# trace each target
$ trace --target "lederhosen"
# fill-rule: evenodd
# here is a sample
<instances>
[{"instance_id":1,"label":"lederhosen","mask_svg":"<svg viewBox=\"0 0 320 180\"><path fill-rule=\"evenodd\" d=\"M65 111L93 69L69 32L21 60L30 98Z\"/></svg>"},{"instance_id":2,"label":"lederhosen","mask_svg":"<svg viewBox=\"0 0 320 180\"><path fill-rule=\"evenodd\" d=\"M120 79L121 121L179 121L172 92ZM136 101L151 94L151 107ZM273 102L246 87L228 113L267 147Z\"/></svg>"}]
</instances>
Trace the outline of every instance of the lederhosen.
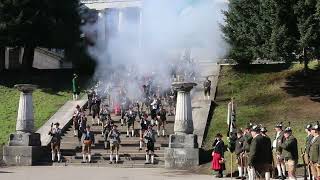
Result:
<instances>
[{"instance_id":1,"label":"lederhosen","mask_svg":"<svg viewBox=\"0 0 320 180\"><path fill-rule=\"evenodd\" d=\"M110 114L110 113L107 109L103 109L101 113L100 114L100 120L103 122L105 122L109 119L111 119Z\"/></svg>"},{"instance_id":2,"label":"lederhosen","mask_svg":"<svg viewBox=\"0 0 320 180\"><path fill-rule=\"evenodd\" d=\"M92 117L94 118L99 115L99 103L97 98L94 98L92 101Z\"/></svg>"},{"instance_id":3,"label":"lederhosen","mask_svg":"<svg viewBox=\"0 0 320 180\"><path fill-rule=\"evenodd\" d=\"M146 132L145 130L144 139L146 146L146 152L150 151L153 152L154 152L154 145L155 141L154 134L153 130L149 131L151 130L147 130Z\"/></svg>"},{"instance_id":4,"label":"lederhosen","mask_svg":"<svg viewBox=\"0 0 320 180\"><path fill-rule=\"evenodd\" d=\"M108 137L110 141L110 151L115 151L113 150L119 151L120 139L120 134L118 130L114 131L115 130L111 130L108 136Z\"/></svg>"},{"instance_id":5,"label":"lederhosen","mask_svg":"<svg viewBox=\"0 0 320 180\"><path fill-rule=\"evenodd\" d=\"M89 153L90 155L91 151L91 145L94 144L95 139L94 136L93 132L90 131L90 132L85 131L83 134L83 152Z\"/></svg>"},{"instance_id":6,"label":"lederhosen","mask_svg":"<svg viewBox=\"0 0 320 180\"><path fill-rule=\"evenodd\" d=\"M133 111L128 111L126 114L127 120L127 124L128 128L132 126L133 128L134 126L135 119L136 117L136 113Z\"/></svg>"},{"instance_id":7,"label":"lederhosen","mask_svg":"<svg viewBox=\"0 0 320 180\"><path fill-rule=\"evenodd\" d=\"M159 102L155 100L151 103L151 117L154 121L155 120L157 115L158 105L157 103Z\"/></svg>"},{"instance_id":8,"label":"lederhosen","mask_svg":"<svg viewBox=\"0 0 320 180\"><path fill-rule=\"evenodd\" d=\"M166 110L161 110L158 112L158 116L160 117L158 120L160 126L161 124L166 122L167 118L166 120Z\"/></svg>"},{"instance_id":9,"label":"lederhosen","mask_svg":"<svg viewBox=\"0 0 320 180\"><path fill-rule=\"evenodd\" d=\"M107 121L103 129L104 137L104 141L107 141L108 135L112 128L112 125L115 123L110 119L108 120Z\"/></svg>"},{"instance_id":10,"label":"lederhosen","mask_svg":"<svg viewBox=\"0 0 320 180\"><path fill-rule=\"evenodd\" d=\"M62 133L60 128L53 128L51 132L49 132L49 135L53 136L52 137L51 142L51 146L52 150L55 150L60 151L61 137Z\"/></svg>"},{"instance_id":11,"label":"lederhosen","mask_svg":"<svg viewBox=\"0 0 320 180\"><path fill-rule=\"evenodd\" d=\"M81 116L81 112L79 112L78 110L74 113L73 120L73 125L75 130L78 130L79 128L79 122L78 124L79 119Z\"/></svg>"},{"instance_id":12,"label":"lederhosen","mask_svg":"<svg viewBox=\"0 0 320 180\"><path fill-rule=\"evenodd\" d=\"M78 132L78 138L80 142L82 137L82 136L85 131L86 123L87 125L87 120L85 116L81 116L78 120L79 127Z\"/></svg>"}]
</instances>

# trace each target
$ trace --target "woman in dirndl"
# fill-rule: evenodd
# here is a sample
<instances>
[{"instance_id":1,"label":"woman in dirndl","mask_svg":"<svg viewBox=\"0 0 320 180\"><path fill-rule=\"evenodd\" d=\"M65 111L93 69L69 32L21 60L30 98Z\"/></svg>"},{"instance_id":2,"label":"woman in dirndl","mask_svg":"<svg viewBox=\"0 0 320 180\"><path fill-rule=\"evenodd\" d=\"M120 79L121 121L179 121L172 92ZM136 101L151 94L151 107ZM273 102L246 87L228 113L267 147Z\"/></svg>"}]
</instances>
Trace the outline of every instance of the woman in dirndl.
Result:
<instances>
[{"instance_id":1,"label":"woman in dirndl","mask_svg":"<svg viewBox=\"0 0 320 180\"><path fill-rule=\"evenodd\" d=\"M222 138L223 137L222 134L218 133L216 136L215 140L213 144L212 160L212 164L211 166L212 170L213 170L219 173L216 176L216 177L221 178L223 177L223 170L225 170L224 156L225 146L223 141Z\"/></svg>"}]
</instances>

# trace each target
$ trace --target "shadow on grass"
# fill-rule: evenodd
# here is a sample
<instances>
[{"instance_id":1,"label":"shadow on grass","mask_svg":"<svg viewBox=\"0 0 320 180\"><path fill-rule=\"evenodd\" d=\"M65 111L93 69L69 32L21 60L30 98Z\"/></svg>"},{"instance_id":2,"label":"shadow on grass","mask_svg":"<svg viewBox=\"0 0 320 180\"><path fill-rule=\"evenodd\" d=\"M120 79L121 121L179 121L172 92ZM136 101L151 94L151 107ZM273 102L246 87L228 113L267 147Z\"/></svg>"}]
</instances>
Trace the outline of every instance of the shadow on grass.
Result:
<instances>
[{"instance_id":1,"label":"shadow on grass","mask_svg":"<svg viewBox=\"0 0 320 180\"><path fill-rule=\"evenodd\" d=\"M59 92L63 91L64 92L72 92L72 76L75 71L71 69L66 69L44 70L39 70L35 69L29 72L23 72L18 70L14 71L14 70L0 72L0 85L10 88L13 88L15 84L33 84L38 85L39 89L46 93L57 95L59 96ZM89 80L91 79L91 75L87 74L79 74L80 86L82 90L89 85Z\"/></svg>"},{"instance_id":2,"label":"shadow on grass","mask_svg":"<svg viewBox=\"0 0 320 180\"><path fill-rule=\"evenodd\" d=\"M289 94L294 97L304 96L308 96L311 100L316 102L320 102L320 65L317 65L315 69L309 71L309 73L307 77L304 76L303 71L299 71L294 74L286 79L286 84L281 88L283 89Z\"/></svg>"},{"instance_id":3,"label":"shadow on grass","mask_svg":"<svg viewBox=\"0 0 320 180\"><path fill-rule=\"evenodd\" d=\"M233 66L233 69L238 72L242 73L257 74L266 73L277 72L281 72L281 71L289 69L291 66L291 64L282 63L280 64L252 64L245 66Z\"/></svg>"}]
</instances>

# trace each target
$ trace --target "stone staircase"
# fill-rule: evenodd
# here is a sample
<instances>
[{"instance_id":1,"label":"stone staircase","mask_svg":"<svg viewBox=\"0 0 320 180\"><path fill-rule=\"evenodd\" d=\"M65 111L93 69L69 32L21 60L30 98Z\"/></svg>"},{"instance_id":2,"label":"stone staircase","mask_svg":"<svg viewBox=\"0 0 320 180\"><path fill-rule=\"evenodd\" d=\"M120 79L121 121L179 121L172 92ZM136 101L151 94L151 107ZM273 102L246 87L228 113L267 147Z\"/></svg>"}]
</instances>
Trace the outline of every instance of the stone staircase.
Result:
<instances>
[{"instance_id":1,"label":"stone staircase","mask_svg":"<svg viewBox=\"0 0 320 180\"><path fill-rule=\"evenodd\" d=\"M61 163L53 163L54 166L101 166L132 168L157 168L164 167L164 148L168 147L169 138L169 134L173 134L174 116L167 116L166 132L166 136L162 137L162 136L156 138L155 149L155 164L145 164L145 149L139 150L139 131L140 125L138 119L136 120L135 125L135 137L126 137L126 126L120 126L120 116L111 115L113 120L115 124L118 125L118 129L121 133L121 143L119 153L120 156L118 164L109 164L109 157L110 149L104 149L104 141L101 132L102 127L97 125L92 125L92 117L88 115L88 121L87 122L90 126L95 135L95 143L92 148L91 152L92 156L92 163L81 163L82 159L81 147L76 136L75 138L73 132L73 127L71 126L67 129L63 137L62 136L61 149L63 159ZM157 126L153 128L156 130Z\"/></svg>"}]
</instances>

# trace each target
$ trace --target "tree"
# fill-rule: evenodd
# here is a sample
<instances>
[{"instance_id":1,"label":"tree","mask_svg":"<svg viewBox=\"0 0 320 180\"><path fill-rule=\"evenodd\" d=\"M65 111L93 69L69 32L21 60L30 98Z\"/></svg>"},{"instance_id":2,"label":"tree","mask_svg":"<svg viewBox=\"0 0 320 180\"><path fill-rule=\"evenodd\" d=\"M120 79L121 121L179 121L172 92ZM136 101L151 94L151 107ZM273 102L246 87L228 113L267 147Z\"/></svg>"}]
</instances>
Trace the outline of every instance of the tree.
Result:
<instances>
[{"instance_id":1,"label":"tree","mask_svg":"<svg viewBox=\"0 0 320 180\"><path fill-rule=\"evenodd\" d=\"M272 15L274 18L272 22L272 30L270 42L271 46L271 53L269 57L274 60L282 61L289 62L287 63L294 61L296 57L297 41L299 37L299 34L297 26L297 18L294 13L295 0L270 0L273 8Z\"/></svg>"},{"instance_id":2,"label":"tree","mask_svg":"<svg viewBox=\"0 0 320 180\"><path fill-rule=\"evenodd\" d=\"M307 76L308 72L308 64L311 59L318 56L317 54L318 54L320 47L319 43L320 37L320 24L319 17L317 14L317 4L319 4L317 0L297 0L297 2L295 6L295 13L297 17L297 20L298 24L297 24L300 36L298 40L298 45L299 45L298 49L304 63L304 75Z\"/></svg>"},{"instance_id":3,"label":"tree","mask_svg":"<svg viewBox=\"0 0 320 180\"><path fill-rule=\"evenodd\" d=\"M256 30L258 25L257 22L259 7L259 0L229 0L229 10L224 12L226 24L222 28L225 38L231 47L229 57L235 60L240 64L249 64L256 56L257 37Z\"/></svg>"},{"instance_id":4,"label":"tree","mask_svg":"<svg viewBox=\"0 0 320 180\"><path fill-rule=\"evenodd\" d=\"M77 10L79 4L78 0L6 0L0 2L0 46L17 46L24 47L23 65L26 70L32 68L33 60L33 55L35 47L40 46L44 47L61 48L69 47L70 46L78 41L80 36L79 27L80 19Z\"/></svg>"}]
</instances>

